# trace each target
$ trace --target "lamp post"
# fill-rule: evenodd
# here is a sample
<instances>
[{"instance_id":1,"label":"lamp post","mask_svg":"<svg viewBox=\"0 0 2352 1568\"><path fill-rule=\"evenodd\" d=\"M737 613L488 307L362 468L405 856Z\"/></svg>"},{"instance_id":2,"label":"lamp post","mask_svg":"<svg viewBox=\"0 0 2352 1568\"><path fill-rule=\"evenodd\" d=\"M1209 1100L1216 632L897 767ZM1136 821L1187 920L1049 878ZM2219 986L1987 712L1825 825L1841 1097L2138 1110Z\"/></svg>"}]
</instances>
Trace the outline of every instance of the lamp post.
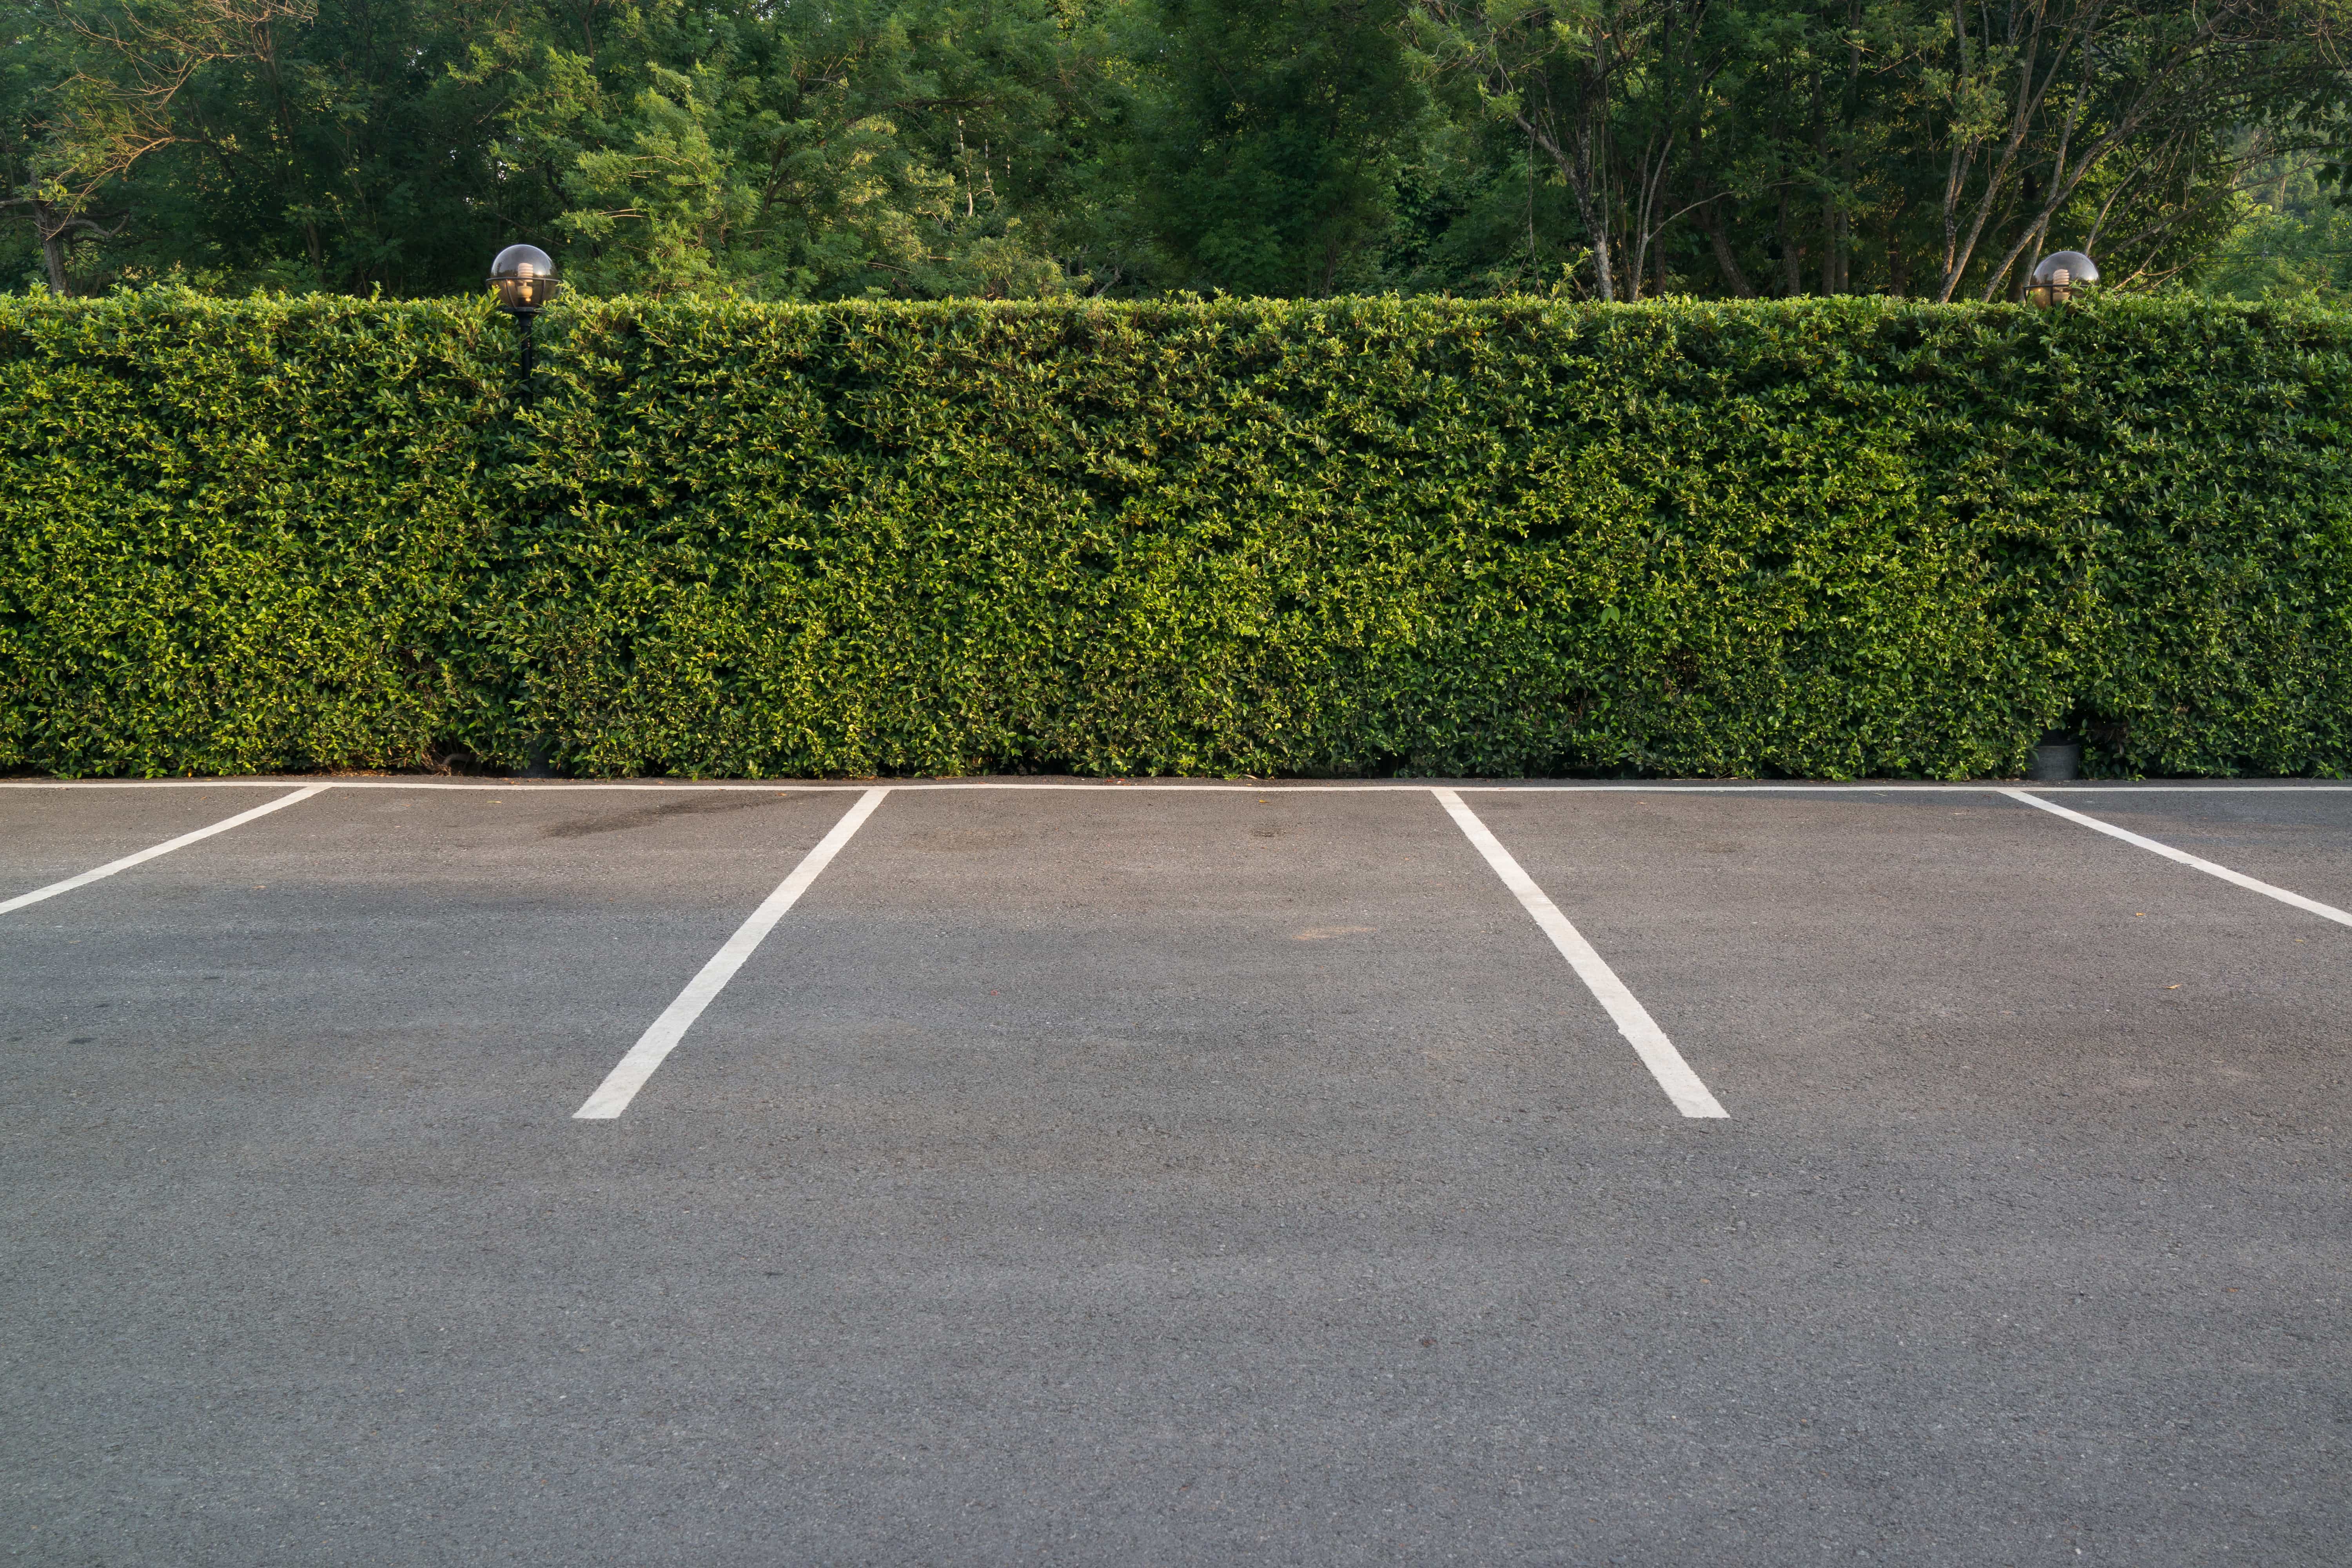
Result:
<instances>
[{"instance_id":1,"label":"lamp post","mask_svg":"<svg viewBox=\"0 0 2352 1568\"><path fill-rule=\"evenodd\" d=\"M2074 291L2096 283L2100 276L2096 265L2085 253L2069 250L2044 257L2033 268L2027 298L2032 304L2044 309L2069 303ZM2063 782L2080 777L2083 746L2079 736L2063 728L2048 731L2032 751L2031 776L2034 782Z\"/></svg>"},{"instance_id":2,"label":"lamp post","mask_svg":"<svg viewBox=\"0 0 2352 1568\"><path fill-rule=\"evenodd\" d=\"M517 320L520 340L521 401L527 407L531 401L534 363L533 322L538 312L552 300L558 287L551 260L544 251L524 243L504 247L493 260L489 280L498 291L499 308ZM555 773L548 756L552 745L545 734L532 740L521 777L551 778Z\"/></svg>"},{"instance_id":3,"label":"lamp post","mask_svg":"<svg viewBox=\"0 0 2352 1568\"><path fill-rule=\"evenodd\" d=\"M522 400L527 405L530 400L534 365L533 319L551 300L557 289L552 262L544 251L526 244L516 244L502 249L494 259L489 280L498 290L500 310L515 317L520 328Z\"/></svg>"},{"instance_id":4,"label":"lamp post","mask_svg":"<svg viewBox=\"0 0 2352 1568\"><path fill-rule=\"evenodd\" d=\"M2085 253L2069 250L2044 257L2033 268L2027 298L2035 305L2045 308L2067 302L2074 290L2097 282L2100 275L2096 265Z\"/></svg>"}]
</instances>

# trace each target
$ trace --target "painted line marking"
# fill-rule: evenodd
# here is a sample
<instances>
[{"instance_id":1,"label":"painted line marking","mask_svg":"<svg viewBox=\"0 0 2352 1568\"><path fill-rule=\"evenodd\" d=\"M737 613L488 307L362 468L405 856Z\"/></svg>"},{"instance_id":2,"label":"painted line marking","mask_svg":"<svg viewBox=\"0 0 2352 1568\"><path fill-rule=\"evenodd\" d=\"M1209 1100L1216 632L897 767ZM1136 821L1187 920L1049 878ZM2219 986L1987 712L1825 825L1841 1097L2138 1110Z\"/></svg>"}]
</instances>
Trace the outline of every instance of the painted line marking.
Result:
<instances>
[{"instance_id":1,"label":"painted line marking","mask_svg":"<svg viewBox=\"0 0 2352 1568\"><path fill-rule=\"evenodd\" d=\"M267 804L72 877L0 902L0 915L97 881L323 793L333 785L320 784L301 788Z\"/></svg>"},{"instance_id":2,"label":"painted line marking","mask_svg":"<svg viewBox=\"0 0 2352 1568\"><path fill-rule=\"evenodd\" d=\"M744 791L771 794L859 793L877 786L904 791L1089 791L1103 793L1150 791L1201 794L1423 792L1434 786L1423 782L1404 781L1339 784L1267 781L1229 784L1214 780L1183 781L907 780L884 787L860 783L775 782L631 783L504 781L477 783L373 778L332 778L320 786L349 790L407 790L550 795L609 792L687 793ZM1592 783L1457 783L1445 786L1462 793L1612 793L1655 795L1747 795L1806 794L1872 796L1919 794L2000 794L2007 788L1997 784L1836 783L1799 784ZM2352 784L2287 783L2273 784L2080 784L2044 786L2045 794L2207 794L2288 795L2352 793ZM21 789L87 790L280 787L284 779L63 780L0 780L0 791Z\"/></svg>"},{"instance_id":3,"label":"painted line marking","mask_svg":"<svg viewBox=\"0 0 2352 1568\"><path fill-rule=\"evenodd\" d=\"M607 1120L618 1117L695 1022L770 931L845 845L891 790L869 787L766 900L751 914L636 1042L572 1117L583 1120Z\"/></svg>"},{"instance_id":4,"label":"painted line marking","mask_svg":"<svg viewBox=\"0 0 2352 1568\"><path fill-rule=\"evenodd\" d=\"M1437 788L1431 791L1611 1016L1674 1104L1687 1118L1727 1118L1727 1112L1634 995L1453 788Z\"/></svg>"},{"instance_id":5,"label":"painted line marking","mask_svg":"<svg viewBox=\"0 0 2352 1568\"><path fill-rule=\"evenodd\" d=\"M2173 861L2351 928L2352 913L2256 879L2017 789L2003 789L1999 793L2107 836L2138 847Z\"/></svg>"}]
</instances>

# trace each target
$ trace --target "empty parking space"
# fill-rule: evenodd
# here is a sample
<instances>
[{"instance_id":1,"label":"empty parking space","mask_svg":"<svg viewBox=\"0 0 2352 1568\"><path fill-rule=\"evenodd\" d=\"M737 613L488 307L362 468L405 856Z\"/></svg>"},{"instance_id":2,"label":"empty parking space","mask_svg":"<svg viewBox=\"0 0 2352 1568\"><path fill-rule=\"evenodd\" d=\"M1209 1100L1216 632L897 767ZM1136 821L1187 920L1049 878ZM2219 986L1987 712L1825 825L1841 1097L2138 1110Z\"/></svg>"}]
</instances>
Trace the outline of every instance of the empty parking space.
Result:
<instances>
[{"instance_id":1,"label":"empty parking space","mask_svg":"<svg viewBox=\"0 0 2352 1568\"><path fill-rule=\"evenodd\" d=\"M1276 1160L1329 1160L1340 1146L1399 1154L1454 1112L1672 1120L1674 1112L1602 1012L1427 794L898 792L713 1006L629 1114L677 1114L782 1136L818 1121L841 1131L870 1121L890 1147L1029 1146L1018 1158L1060 1168L1108 1151L1116 1167L1155 1172L1204 1160L1226 1134ZM1308 1129L1340 1144L1301 1142Z\"/></svg>"},{"instance_id":2,"label":"empty parking space","mask_svg":"<svg viewBox=\"0 0 2352 1568\"><path fill-rule=\"evenodd\" d=\"M285 807L302 789L223 787L161 787L133 792L32 788L11 788L5 798L5 832L0 834L0 912L42 901L70 885L135 858L173 852L169 847L228 829L223 826Z\"/></svg>"},{"instance_id":3,"label":"empty parking space","mask_svg":"<svg viewBox=\"0 0 2352 1568\"><path fill-rule=\"evenodd\" d=\"M2078 789L2038 792L2042 797L2123 829L2340 910L2352 911L2352 787L2269 788L2152 788Z\"/></svg>"},{"instance_id":4,"label":"empty parking space","mask_svg":"<svg viewBox=\"0 0 2352 1568\"><path fill-rule=\"evenodd\" d=\"M406 1086L351 1107L398 1136L421 1110L539 1114L542 1100L577 1100L616 1057L615 1021L648 1022L839 813L840 799L828 794L596 795L340 790L271 817L267 834L242 828L8 916L20 1070L102 1074L158 1049L216 1066L176 1079L194 1100L226 1096L241 1114L278 1115L300 1084ZM123 792L113 800L147 832L147 795ZM141 1057L92 1054L136 1044Z\"/></svg>"},{"instance_id":5,"label":"empty parking space","mask_svg":"<svg viewBox=\"0 0 2352 1568\"><path fill-rule=\"evenodd\" d=\"M1460 791L1535 900L1426 788L591 789L341 787L0 920L0 1168L14 1205L1 1226L0 1508L27 1561L737 1563L969 1561L2336 1563L2352 1545L2335 1478L2352 1458L2346 979L2352 931L1987 791ZM2350 837L2352 794L2116 798L2049 797L2319 899ZM249 791L0 790L0 823L70 874L270 798ZM697 1001L614 1117L573 1115L685 994ZM1688 1117L1625 1027L1630 1000L1728 1117ZM1538 920L1548 903L1623 992L1617 1011Z\"/></svg>"},{"instance_id":6,"label":"empty parking space","mask_svg":"<svg viewBox=\"0 0 2352 1568\"><path fill-rule=\"evenodd\" d=\"M1990 794L1860 792L1799 795L1512 794L1475 796L1496 830L1599 943L1717 1089L1734 1105L1859 1119L1931 1116L1960 1097L1996 1096L2039 1117L2128 1118L2208 1104L2217 1069L2233 1075L2219 1090L2258 1116L2274 1098L2315 1110L2342 1087L2334 1065L2352 1036L2342 1007L2351 931ZM2256 1084L2270 1072L2312 1092ZM2322 808L2352 820L2352 795Z\"/></svg>"}]
</instances>

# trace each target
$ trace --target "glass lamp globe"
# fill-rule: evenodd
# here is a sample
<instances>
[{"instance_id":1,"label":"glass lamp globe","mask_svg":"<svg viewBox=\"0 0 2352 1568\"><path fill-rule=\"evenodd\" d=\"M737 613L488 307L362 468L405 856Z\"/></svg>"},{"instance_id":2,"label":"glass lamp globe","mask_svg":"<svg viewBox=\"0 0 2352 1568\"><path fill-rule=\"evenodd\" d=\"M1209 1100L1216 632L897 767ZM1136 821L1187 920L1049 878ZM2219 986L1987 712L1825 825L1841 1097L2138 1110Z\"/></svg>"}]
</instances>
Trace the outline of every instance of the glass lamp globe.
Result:
<instances>
[{"instance_id":1,"label":"glass lamp globe","mask_svg":"<svg viewBox=\"0 0 2352 1568\"><path fill-rule=\"evenodd\" d=\"M500 309L519 314L533 314L552 300L557 288L552 262L545 252L533 246L518 243L500 251L493 262L490 281L498 289Z\"/></svg>"},{"instance_id":2,"label":"glass lamp globe","mask_svg":"<svg viewBox=\"0 0 2352 1568\"><path fill-rule=\"evenodd\" d=\"M2064 301L2074 290L2095 283L2099 278L2098 268L2088 256L2079 251L2069 250L2054 253L2042 258L2033 269L2029 297L2036 305L2044 306Z\"/></svg>"}]
</instances>

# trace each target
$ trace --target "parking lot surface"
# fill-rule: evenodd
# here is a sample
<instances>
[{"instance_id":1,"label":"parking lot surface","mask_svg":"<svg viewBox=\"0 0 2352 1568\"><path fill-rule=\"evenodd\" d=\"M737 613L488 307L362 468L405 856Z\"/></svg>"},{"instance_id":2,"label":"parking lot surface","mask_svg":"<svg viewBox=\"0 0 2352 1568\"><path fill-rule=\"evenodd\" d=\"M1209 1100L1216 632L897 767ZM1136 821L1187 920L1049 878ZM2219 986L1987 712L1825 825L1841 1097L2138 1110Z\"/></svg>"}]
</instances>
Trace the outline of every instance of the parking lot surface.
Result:
<instances>
[{"instance_id":1,"label":"parking lot surface","mask_svg":"<svg viewBox=\"0 0 2352 1568\"><path fill-rule=\"evenodd\" d=\"M0 1542L18 1562L71 1563L2340 1563L2351 1560L2352 787L1451 787L1229 784L663 784L278 779L186 785L0 784Z\"/></svg>"}]
</instances>

